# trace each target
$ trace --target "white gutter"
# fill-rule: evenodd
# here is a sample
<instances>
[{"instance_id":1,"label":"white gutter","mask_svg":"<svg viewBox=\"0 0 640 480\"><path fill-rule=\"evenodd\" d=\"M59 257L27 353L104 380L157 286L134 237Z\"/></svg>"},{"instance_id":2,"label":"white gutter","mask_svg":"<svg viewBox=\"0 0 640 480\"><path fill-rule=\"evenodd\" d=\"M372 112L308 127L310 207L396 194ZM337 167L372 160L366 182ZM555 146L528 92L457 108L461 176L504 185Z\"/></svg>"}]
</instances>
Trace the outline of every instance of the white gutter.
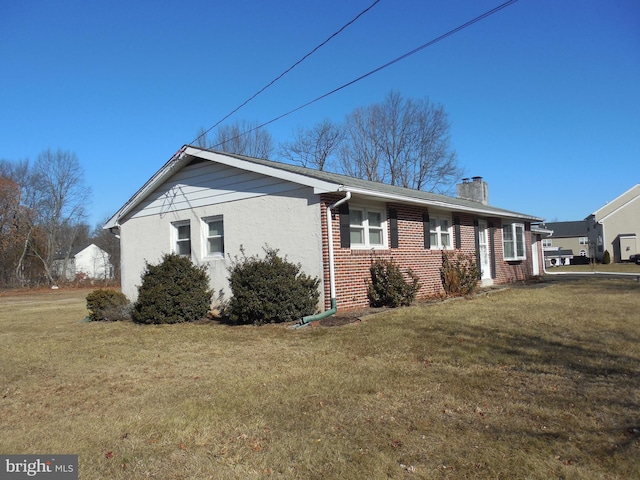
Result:
<instances>
[{"instance_id":1,"label":"white gutter","mask_svg":"<svg viewBox=\"0 0 640 480\"><path fill-rule=\"evenodd\" d=\"M330 290L330 309L318 314L309 316L303 317L296 327L300 327L308 325L310 322L331 316L337 312L337 307L335 277L335 269L332 227L332 210L351 199L351 192L347 190L345 197L326 208L328 235L329 276Z\"/></svg>"},{"instance_id":2,"label":"white gutter","mask_svg":"<svg viewBox=\"0 0 640 480\"><path fill-rule=\"evenodd\" d=\"M328 239L329 259L330 287L330 298L335 299L336 297L335 272L335 265L333 247L333 243L331 211L342 204L350 200L351 196L351 192L347 191L345 197L327 208Z\"/></svg>"},{"instance_id":3,"label":"white gutter","mask_svg":"<svg viewBox=\"0 0 640 480\"><path fill-rule=\"evenodd\" d=\"M480 214L493 217L522 219L532 222L539 222L544 219L540 218L499 209L495 210L490 208L486 209L481 206L467 206L443 201L435 200L419 199L401 195L379 192L356 187L346 186L345 190L365 196L380 198L384 200L419 205L428 206L450 210Z\"/></svg>"}]
</instances>

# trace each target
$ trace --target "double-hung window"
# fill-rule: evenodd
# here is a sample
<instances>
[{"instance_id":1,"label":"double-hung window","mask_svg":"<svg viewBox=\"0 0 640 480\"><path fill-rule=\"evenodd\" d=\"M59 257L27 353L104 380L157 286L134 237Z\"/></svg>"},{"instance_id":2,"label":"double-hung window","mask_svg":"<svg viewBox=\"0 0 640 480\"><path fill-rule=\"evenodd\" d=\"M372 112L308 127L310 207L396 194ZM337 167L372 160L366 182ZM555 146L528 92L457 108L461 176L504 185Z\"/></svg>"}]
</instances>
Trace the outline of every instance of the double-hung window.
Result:
<instances>
[{"instance_id":1,"label":"double-hung window","mask_svg":"<svg viewBox=\"0 0 640 480\"><path fill-rule=\"evenodd\" d=\"M223 220L222 216L212 217L203 219L204 224L205 244L205 255L208 257L224 257L224 237Z\"/></svg>"},{"instance_id":2,"label":"double-hung window","mask_svg":"<svg viewBox=\"0 0 640 480\"><path fill-rule=\"evenodd\" d=\"M183 221L181 222L176 222L172 224L173 228L174 240L174 252L179 255L191 256L191 236L190 221Z\"/></svg>"},{"instance_id":3,"label":"double-hung window","mask_svg":"<svg viewBox=\"0 0 640 480\"><path fill-rule=\"evenodd\" d=\"M503 244L504 260L511 261L517 261L526 259L525 248L525 229L524 224L518 223L511 224L503 225Z\"/></svg>"},{"instance_id":4,"label":"double-hung window","mask_svg":"<svg viewBox=\"0 0 640 480\"><path fill-rule=\"evenodd\" d=\"M451 219L446 217L431 216L429 221L430 233L430 247L433 249L452 249Z\"/></svg>"},{"instance_id":5,"label":"double-hung window","mask_svg":"<svg viewBox=\"0 0 640 480\"><path fill-rule=\"evenodd\" d=\"M354 207L350 207L349 216L350 222L350 242L352 247L377 248L384 247L385 243L385 239L386 219L383 210L379 210L374 208Z\"/></svg>"}]
</instances>

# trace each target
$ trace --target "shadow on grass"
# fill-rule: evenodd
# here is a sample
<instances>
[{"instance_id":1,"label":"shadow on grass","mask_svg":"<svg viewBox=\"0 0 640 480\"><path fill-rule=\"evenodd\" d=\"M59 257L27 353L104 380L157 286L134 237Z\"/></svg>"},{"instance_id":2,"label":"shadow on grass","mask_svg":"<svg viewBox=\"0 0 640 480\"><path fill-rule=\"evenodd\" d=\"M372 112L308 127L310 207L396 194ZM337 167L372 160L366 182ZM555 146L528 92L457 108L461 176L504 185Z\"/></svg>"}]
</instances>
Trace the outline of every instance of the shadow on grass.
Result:
<instances>
[{"instance_id":1,"label":"shadow on grass","mask_svg":"<svg viewBox=\"0 0 640 480\"><path fill-rule=\"evenodd\" d=\"M631 450L640 447L640 405L637 393L640 389L640 356L618 349L622 339L633 342L624 332L618 332L620 339L611 338L610 332L603 332L604 339L564 337L555 331L528 333L517 331L515 327L498 329L455 322L454 325L431 325L419 334L439 340L438 353L432 352L433 356L443 356L464 367L470 367L468 378L473 388L491 396L492 382L503 382L502 395L506 391L514 405L530 405L520 412L530 423L493 425L493 434L508 437L516 444L537 439L548 440L584 454L603 457L632 454ZM545 431L530 427L530 424L545 421L550 425ZM488 372L485 379L477 372Z\"/></svg>"},{"instance_id":2,"label":"shadow on grass","mask_svg":"<svg viewBox=\"0 0 640 480\"><path fill-rule=\"evenodd\" d=\"M465 358L475 362L479 361L494 364L510 365L532 373L540 373L548 371L549 367L556 367L570 376L601 377L617 376L628 379L640 388L640 358L629 354L612 351L611 337L607 343L591 339L585 340L578 338L563 338L551 332L545 335L527 334L518 331L506 329L498 330L481 326L456 324L450 327L439 325L431 325L423 334L432 336L435 331L445 339L442 348L456 350L459 358ZM614 336L618 335L628 341L633 339L623 333L606 332L605 335Z\"/></svg>"}]
</instances>

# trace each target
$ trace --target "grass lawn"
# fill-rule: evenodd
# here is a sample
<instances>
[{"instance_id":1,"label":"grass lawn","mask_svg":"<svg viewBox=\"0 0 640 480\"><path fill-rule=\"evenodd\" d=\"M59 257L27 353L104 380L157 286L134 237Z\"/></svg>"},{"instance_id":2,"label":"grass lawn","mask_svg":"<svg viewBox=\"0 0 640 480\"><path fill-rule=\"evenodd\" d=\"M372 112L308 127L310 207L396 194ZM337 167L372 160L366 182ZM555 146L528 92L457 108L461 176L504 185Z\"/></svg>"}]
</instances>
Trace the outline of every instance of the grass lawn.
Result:
<instances>
[{"instance_id":1,"label":"grass lawn","mask_svg":"<svg viewBox=\"0 0 640 480\"><path fill-rule=\"evenodd\" d=\"M142 326L131 323L84 323L86 291L56 291L0 296L0 452L15 454L79 454L80 479L240 479L263 478L303 479L464 478L511 479L640 479L640 283L633 279L589 278L502 290L469 299L385 311L348 325L291 330L282 326L234 327L208 322L178 325Z\"/></svg>"}]
</instances>

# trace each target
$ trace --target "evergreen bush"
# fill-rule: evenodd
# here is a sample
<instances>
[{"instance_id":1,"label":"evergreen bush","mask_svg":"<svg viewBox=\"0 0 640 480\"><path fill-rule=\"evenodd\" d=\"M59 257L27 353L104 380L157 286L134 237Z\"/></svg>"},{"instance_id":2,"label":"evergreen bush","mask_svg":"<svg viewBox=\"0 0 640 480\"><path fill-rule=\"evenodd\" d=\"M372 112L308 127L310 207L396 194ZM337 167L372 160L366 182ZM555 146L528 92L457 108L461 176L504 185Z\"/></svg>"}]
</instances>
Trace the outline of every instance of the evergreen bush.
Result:
<instances>
[{"instance_id":1,"label":"evergreen bush","mask_svg":"<svg viewBox=\"0 0 640 480\"><path fill-rule=\"evenodd\" d=\"M168 324L193 321L205 318L210 306L213 291L209 287L209 277L206 271L206 266L195 266L188 257L172 254L165 254L159 264L153 265L147 262L142 277L142 282L138 289L138 299L133 306L132 317L135 322L147 324Z\"/></svg>"},{"instance_id":2,"label":"evergreen bush","mask_svg":"<svg viewBox=\"0 0 640 480\"><path fill-rule=\"evenodd\" d=\"M608 250L605 250L603 256L603 258L602 263L606 265L610 264L611 263L611 259L610 254Z\"/></svg>"},{"instance_id":3,"label":"evergreen bush","mask_svg":"<svg viewBox=\"0 0 640 480\"><path fill-rule=\"evenodd\" d=\"M476 291L481 275L474 256L460 252L448 252L442 251L442 258L441 278L443 287L447 295L453 296L462 295L469 295Z\"/></svg>"},{"instance_id":4,"label":"evergreen bush","mask_svg":"<svg viewBox=\"0 0 640 480\"><path fill-rule=\"evenodd\" d=\"M92 321L118 321L130 319L131 309L131 305L127 297L123 294L114 290L98 289L88 294L86 298L87 304L87 308L89 311L89 319Z\"/></svg>"},{"instance_id":5,"label":"evergreen bush","mask_svg":"<svg viewBox=\"0 0 640 480\"><path fill-rule=\"evenodd\" d=\"M236 257L229 268L229 279L232 295L228 305L229 318L232 323L261 325L261 324L297 321L303 317L312 314L316 311L319 298L318 288L320 283L319 278L312 278L301 272L301 266L289 262L278 255L278 250L265 247L265 258L260 258L256 255L248 258L241 246L242 257Z\"/></svg>"},{"instance_id":6,"label":"evergreen bush","mask_svg":"<svg viewBox=\"0 0 640 480\"><path fill-rule=\"evenodd\" d=\"M415 299L417 293L421 285L418 278L410 268L406 272L407 280L398 266L391 260L377 259L372 262L370 269L371 279L368 286L368 298L372 307L394 307L410 305Z\"/></svg>"}]
</instances>

